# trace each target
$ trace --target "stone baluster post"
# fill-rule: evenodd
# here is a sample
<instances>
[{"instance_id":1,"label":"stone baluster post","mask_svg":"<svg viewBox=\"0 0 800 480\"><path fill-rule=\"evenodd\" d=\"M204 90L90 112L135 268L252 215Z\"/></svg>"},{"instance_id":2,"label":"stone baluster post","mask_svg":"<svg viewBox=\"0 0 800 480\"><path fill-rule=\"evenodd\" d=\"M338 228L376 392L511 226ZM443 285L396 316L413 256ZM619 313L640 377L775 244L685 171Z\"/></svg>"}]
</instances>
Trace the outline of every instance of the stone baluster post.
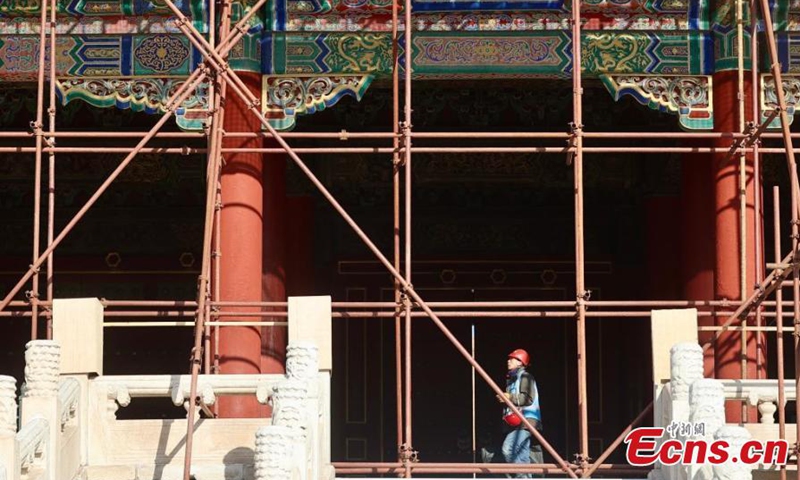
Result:
<instances>
[{"instance_id":1,"label":"stone baluster post","mask_svg":"<svg viewBox=\"0 0 800 480\"><path fill-rule=\"evenodd\" d=\"M735 425L723 425L713 434L716 440L726 440L730 446L728 449L730 455L727 462L722 464L713 466L713 480L752 480L752 471L756 466L747 464L743 462L737 457L743 444L753 438L746 428Z\"/></svg>"},{"instance_id":2,"label":"stone baluster post","mask_svg":"<svg viewBox=\"0 0 800 480\"><path fill-rule=\"evenodd\" d=\"M300 470L301 466L294 462L295 449L297 444L301 442L303 434L299 429L287 426L278 426L272 425L259 428L256 433L255 450L255 480L298 480L302 478Z\"/></svg>"},{"instance_id":3,"label":"stone baluster post","mask_svg":"<svg viewBox=\"0 0 800 480\"><path fill-rule=\"evenodd\" d=\"M19 477L19 472L17 468L18 458L18 454L16 444L17 420L16 382L15 378L8 376L0 376L0 480L5 476L9 480L17 480Z\"/></svg>"},{"instance_id":4,"label":"stone baluster post","mask_svg":"<svg viewBox=\"0 0 800 480\"><path fill-rule=\"evenodd\" d=\"M692 435L692 439L701 439L711 442L716 431L725 424L725 406L724 387L720 381L713 379L700 379L692 383L690 387L690 416L689 421L693 426L702 424L704 435ZM685 467L689 480L709 480L714 476L709 464L691 464Z\"/></svg>"},{"instance_id":5,"label":"stone baluster post","mask_svg":"<svg viewBox=\"0 0 800 480\"><path fill-rule=\"evenodd\" d=\"M669 401L663 407L665 411L664 426L667 427L670 423L679 422L687 423L690 419L690 413L689 394L692 383L703 378L703 356L702 349L697 343L685 342L675 344L670 350L670 364ZM663 477L668 480L687 480L688 470L679 465L662 465L657 462L656 467L661 469Z\"/></svg>"},{"instance_id":6,"label":"stone baluster post","mask_svg":"<svg viewBox=\"0 0 800 480\"><path fill-rule=\"evenodd\" d=\"M777 410L777 401L766 400L759 403L757 407L760 415L760 423L765 424L775 424L775 414Z\"/></svg>"},{"instance_id":7,"label":"stone baluster post","mask_svg":"<svg viewBox=\"0 0 800 480\"><path fill-rule=\"evenodd\" d=\"M46 421L49 427L49 434L45 462L45 480L58 480L58 465L60 422L58 396L61 355L59 344L51 340L33 340L26 344L25 358L26 364L24 371L25 382L22 388L21 418L23 425L34 418L41 417Z\"/></svg>"},{"instance_id":8,"label":"stone baluster post","mask_svg":"<svg viewBox=\"0 0 800 480\"><path fill-rule=\"evenodd\" d=\"M307 419L307 433L311 450L310 454L311 468L310 473L312 478L316 479L321 478L323 453L325 449L322 434L325 429L324 405L321 405L321 395L319 381L319 351L315 344L301 341L288 345L286 365L288 379L298 380L305 383L307 388L303 401Z\"/></svg>"},{"instance_id":9,"label":"stone baluster post","mask_svg":"<svg viewBox=\"0 0 800 480\"><path fill-rule=\"evenodd\" d=\"M688 421L690 413L689 406L689 393L690 387L695 381L703 378L703 354L702 349L697 343L677 343L670 349L670 388L672 399L672 414L671 421Z\"/></svg>"},{"instance_id":10,"label":"stone baluster post","mask_svg":"<svg viewBox=\"0 0 800 480\"><path fill-rule=\"evenodd\" d=\"M313 475L315 469L312 461L313 451L313 418L308 407L308 398L313 394L310 382L290 378L280 382L275 387L272 397L273 407L272 426L277 426L290 428L294 432L292 456L299 469L303 480L310 480L318 478Z\"/></svg>"}]
</instances>

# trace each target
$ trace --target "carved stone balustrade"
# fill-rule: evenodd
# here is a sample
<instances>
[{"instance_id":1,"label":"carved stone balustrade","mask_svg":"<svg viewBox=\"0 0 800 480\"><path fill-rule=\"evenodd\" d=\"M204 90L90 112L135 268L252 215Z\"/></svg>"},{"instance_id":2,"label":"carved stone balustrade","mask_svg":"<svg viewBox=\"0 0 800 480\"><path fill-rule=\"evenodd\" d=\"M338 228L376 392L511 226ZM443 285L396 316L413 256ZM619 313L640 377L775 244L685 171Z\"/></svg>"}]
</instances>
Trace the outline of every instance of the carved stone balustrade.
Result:
<instances>
[{"instance_id":1,"label":"carved stone balustrade","mask_svg":"<svg viewBox=\"0 0 800 480\"><path fill-rule=\"evenodd\" d=\"M62 378L60 382L58 397L60 412L60 428L62 432L67 424L76 417L80 398L80 383L74 378Z\"/></svg>"},{"instance_id":2,"label":"carved stone balustrade","mask_svg":"<svg viewBox=\"0 0 800 480\"><path fill-rule=\"evenodd\" d=\"M765 424L771 424L776 423L775 414L777 410L778 394L778 383L777 379L724 379L720 381L724 384L725 398L728 400L742 400L747 402L751 406L757 406L760 414L759 422ZM797 399L795 382L790 380L785 382L784 389L784 393L785 401L792 401Z\"/></svg>"},{"instance_id":3,"label":"carved stone balustrade","mask_svg":"<svg viewBox=\"0 0 800 480\"><path fill-rule=\"evenodd\" d=\"M92 382L96 392L104 391L109 402L108 414L113 417L118 406L127 407L133 398L171 398L173 403L177 406L185 405L190 395L191 375L131 375L129 376L106 376L100 377ZM276 383L283 379L284 375L198 375L198 393L205 405L213 405L218 395L255 395L260 403L265 404Z\"/></svg>"},{"instance_id":4,"label":"carved stone balustrade","mask_svg":"<svg viewBox=\"0 0 800 480\"><path fill-rule=\"evenodd\" d=\"M29 472L35 468L43 468L47 472L47 464L51 463L48 459L55 453L55 449L48 448L48 440L50 429L47 421L41 417L37 417L25 423L17 434L18 462L18 471L24 474ZM49 473L46 473L46 477L50 477Z\"/></svg>"}]
</instances>

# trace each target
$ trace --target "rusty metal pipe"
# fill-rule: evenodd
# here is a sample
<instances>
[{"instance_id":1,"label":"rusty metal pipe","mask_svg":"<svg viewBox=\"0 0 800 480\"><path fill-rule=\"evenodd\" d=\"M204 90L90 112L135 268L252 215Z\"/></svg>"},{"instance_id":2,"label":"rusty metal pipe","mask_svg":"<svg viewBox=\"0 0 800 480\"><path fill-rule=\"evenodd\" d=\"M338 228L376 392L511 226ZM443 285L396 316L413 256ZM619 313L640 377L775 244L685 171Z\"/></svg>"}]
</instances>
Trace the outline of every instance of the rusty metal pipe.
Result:
<instances>
[{"instance_id":1,"label":"rusty metal pipe","mask_svg":"<svg viewBox=\"0 0 800 480\"><path fill-rule=\"evenodd\" d=\"M475 317L492 318L560 318L569 319L574 318L574 313L562 311L507 312L479 311L470 313L458 311L438 311L437 315L442 318L469 319L474 320ZM167 310L150 310L118 311L108 310L103 314L107 317L139 318L158 317L191 317L195 315L196 311L182 310L173 311ZM650 311L600 311L598 312L587 312L586 318L649 318ZM332 312L332 318L360 318L387 319L395 316L393 311L369 312ZM246 312L246 316L255 318L272 317L287 317L287 312ZM697 327L701 331L738 331L741 327L726 327L715 326L711 327ZM31 317L30 312L19 311L0 312L0 316L17 317ZM214 318L223 318L227 316L240 316L237 312L211 311L209 315ZM726 316L726 312L699 312L697 316L708 317ZM754 331L775 331L775 327L764 326L758 327L749 326ZM411 316L415 318L423 318L428 315L424 312L412 312ZM51 311L40 311L38 315L44 318L51 316ZM764 318L775 318L776 314L772 312L764 312ZM793 313L784 312L783 317L792 319Z\"/></svg>"},{"instance_id":2,"label":"rusty metal pipe","mask_svg":"<svg viewBox=\"0 0 800 480\"><path fill-rule=\"evenodd\" d=\"M448 468L453 466L460 467L489 467L498 469L507 470L521 467L544 468L560 468L557 464L549 463L516 465L508 464L495 464L452 462L416 462L412 465L412 469L421 468ZM402 468L402 462L379 462L357 461L345 461L343 462L331 462L331 465L337 470L344 468ZM633 467L628 464L621 464L605 463L598 466L598 470L608 471L611 470L634 470L646 473L649 469L642 467ZM575 470L581 470L577 465L570 465L570 469Z\"/></svg>"},{"instance_id":3,"label":"rusty metal pipe","mask_svg":"<svg viewBox=\"0 0 800 480\"><path fill-rule=\"evenodd\" d=\"M776 323L777 332L776 341L778 388L778 407L779 429L779 439L785 439L785 392L784 349L782 310L782 289L778 288L775 292L776 298L776 315L778 319ZM778 186L773 186L773 224L774 246L774 255L776 263L780 261L781 244L780 221L780 198ZM780 470L780 480L786 480L786 470L785 465L781 465Z\"/></svg>"},{"instance_id":4,"label":"rusty metal pipe","mask_svg":"<svg viewBox=\"0 0 800 480\"><path fill-rule=\"evenodd\" d=\"M739 151L738 177L739 189L739 236L740 298L745 298L747 291L747 253L746 249L747 237L747 218L746 214L747 202L746 179L746 153ZM738 113L737 117L739 133L745 133L745 103L744 80L744 68L743 17L742 0L735 0L735 7L737 58L737 101ZM740 375L742 379L747 379L747 319L743 319L740 340L740 347L742 354L740 358ZM741 417L745 424L748 420L749 413L746 403L741 402Z\"/></svg>"},{"instance_id":5,"label":"rusty metal pipe","mask_svg":"<svg viewBox=\"0 0 800 480\"><path fill-rule=\"evenodd\" d=\"M470 473L499 474L522 473L561 473L557 464L506 464L458 463L413 463L410 467L414 473L433 473L437 474L454 473L459 474ZM396 463L370 462L334 462L333 465L337 472L343 474L398 474L404 472L404 467ZM604 464L599 469L606 473L644 474L648 470L617 464ZM579 474L583 473L581 469L573 467L572 471Z\"/></svg>"},{"instance_id":6,"label":"rusty metal pipe","mask_svg":"<svg viewBox=\"0 0 800 480\"><path fill-rule=\"evenodd\" d=\"M39 59L37 73L36 118L31 127L35 136L34 183L33 242L32 259L34 263L39 256L40 245L41 195L43 140L43 131L44 89L46 61L46 31L48 2L42 1L40 5L40 11ZM31 340L38 339L38 317L39 275L38 268L32 278L32 288L30 292L30 304L32 313L31 322Z\"/></svg>"},{"instance_id":7,"label":"rusty metal pipe","mask_svg":"<svg viewBox=\"0 0 800 480\"><path fill-rule=\"evenodd\" d=\"M210 82L208 90L208 103L213 109L210 116L211 124L206 139L209 149L207 164L210 168L216 155L219 155L215 142L221 129L214 121L219 119L219 111L222 95L217 90L217 82ZM209 302L212 293L216 286L215 278L210 275L216 247L216 221L218 213L217 209L219 189L219 181L214 187L214 207L211 216L212 229L211 238L211 259L209 263L209 272L200 272L209 278L209 295L206 299L204 315L206 319L210 319L211 308ZM204 332L203 351L203 370L205 374L211 374L211 328L206 321ZM216 1L211 1L209 7L208 37L210 45L214 48L216 43ZM217 416L218 408L215 403L213 415ZM220 36L227 37L227 31ZM198 296L205 293L198 290Z\"/></svg>"},{"instance_id":8,"label":"rusty metal pipe","mask_svg":"<svg viewBox=\"0 0 800 480\"><path fill-rule=\"evenodd\" d=\"M572 70L573 86L573 129L575 152L573 157L575 216L576 285L577 340L578 392L578 405L579 455L578 460L582 469L586 470L589 465L588 436L588 405L586 345L586 308L585 301L588 295L585 285L584 231L583 142L582 93L581 16L580 1L572 1L572 56L573 66Z\"/></svg>"},{"instance_id":9,"label":"rusty metal pipe","mask_svg":"<svg viewBox=\"0 0 800 480\"><path fill-rule=\"evenodd\" d=\"M392 146L394 151L392 155L393 219L393 229L392 233L394 266L397 271L401 270L400 213L400 168L401 162L399 154L400 143L399 82L399 46L398 23L398 1L392 1L392 56L393 60L392 81ZM402 295L400 284L394 279L395 325L395 330L396 420L396 450L399 460L404 440L404 426L403 367L401 317L403 310L401 303Z\"/></svg>"},{"instance_id":10,"label":"rusty metal pipe","mask_svg":"<svg viewBox=\"0 0 800 480\"><path fill-rule=\"evenodd\" d=\"M404 153L404 243L405 280L406 285L411 285L412 279L412 139L412 76L413 64L411 52L413 43L412 32L412 4L411 0L404 0L404 17L405 21L404 42L406 46L404 50L404 122L401 128L403 137ZM411 305L405 304L405 359L406 363L405 378L405 446L409 453L413 450L412 423L413 404L412 399L412 329ZM409 463L405 462L406 469L405 474L407 478L411 477Z\"/></svg>"},{"instance_id":11,"label":"rusty metal pipe","mask_svg":"<svg viewBox=\"0 0 800 480\"><path fill-rule=\"evenodd\" d=\"M734 307L740 305L741 301L717 300L645 300L623 301L615 300L607 301L587 300L586 304L588 308L623 307L685 308L694 307ZM524 308L528 307L535 308L556 307L573 308L575 303L571 301L456 301L452 302L437 301L433 302L425 302L432 308L446 307L451 308ZM340 302L334 301L331 308L381 308L392 309L397 305L393 302L356 302L350 301ZM223 302L212 302L213 306L248 307L287 307L287 302L259 302L225 301ZM169 301L156 301L157 303L147 303L146 306L170 306L174 304ZM105 301L104 305L112 306L117 305L119 301ZM126 301L125 306L134 306L140 303L136 301L130 302ZM187 301L185 306L192 306L191 302ZM184 305L181 300L180 305ZM21 306L25 302L20 302Z\"/></svg>"},{"instance_id":12,"label":"rusty metal pipe","mask_svg":"<svg viewBox=\"0 0 800 480\"><path fill-rule=\"evenodd\" d=\"M575 153L574 147L464 147L422 147L411 147L412 153L458 154L469 153L535 153L558 154ZM726 147L585 147L583 149L584 153L651 153L655 154L676 153L730 153L731 149ZM394 147L297 147L295 152L305 154L390 154L395 152ZM129 147L43 147L43 153L82 153L86 154L127 153L133 150ZM183 147L149 147L141 149L141 153L162 154L172 154L184 156L209 153L206 148L185 146ZM237 148L223 148L222 153L263 153L267 154L284 153L279 147L250 147ZM35 147L0 147L0 153L19 154L36 153ZM782 148L760 148L761 153L784 153L789 150ZM738 150L748 153L753 153L754 147L742 147ZM406 150L401 147L401 153ZM793 150L800 151L800 147Z\"/></svg>"},{"instance_id":13,"label":"rusty metal pipe","mask_svg":"<svg viewBox=\"0 0 800 480\"><path fill-rule=\"evenodd\" d=\"M800 205L798 201L798 193L800 189L789 124L782 78L770 8L768 0L760 0L763 22L767 40L772 72L776 86L775 90L780 113L783 141L786 148L786 154L790 177L791 190L792 245L795 253L798 247L798 209ZM800 279L798 275L798 269L795 265L791 270L793 275L793 289L795 333L795 364L796 372L800 372ZM800 455L797 455L797 479L800 480ZM800 419L800 402L796 402L796 413ZM800 389L800 375L796 375L796 387ZM797 435L800 435L800 421L797 425Z\"/></svg>"},{"instance_id":14,"label":"rusty metal pipe","mask_svg":"<svg viewBox=\"0 0 800 480\"><path fill-rule=\"evenodd\" d=\"M194 346L192 353L190 368L191 374L189 404L187 419L187 431L185 443L183 480L190 480L195 410L200 403L197 393L203 335L207 331L203 323L208 320L204 315L211 312L204 309L207 299L207 288L211 266L211 252L214 221L221 171L222 131L224 119L224 101L227 89L226 78L217 78L222 93L217 99L212 117L210 154L208 160L207 182L202 261L201 273L198 284L198 305L196 321L194 329ZM227 48L220 44L221 57L226 59L226 52L242 38L248 17L255 13L263 2L260 2L237 23L237 33L230 34L230 0L223 0L223 20L221 32L225 39L222 43L229 42ZM186 22L186 16L180 20ZM212 45L208 47L214 49Z\"/></svg>"},{"instance_id":15,"label":"rusty metal pipe","mask_svg":"<svg viewBox=\"0 0 800 480\"><path fill-rule=\"evenodd\" d=\"M50 15L49 34L50 38L49 79L48 131L50 135L48 142L54 145L54 140L52 136L56 129L56 35L57 5L55 0L50 0ZM54 235L55 195L55 155L51 152L48 156L48 198L47 221L47 243L48 247L52 244ZM46 261L46 298L48 302L52 302L54 295L54 252L51 252ZM47 339L53 339L53 331L52 318L47 318Z\"/></svg>"},{"instance_id":16,"label":"rusty metal pipe","mask_svg":"<svg viewBox=\"0 0 800 480\"><path fill-rule=\"evenodd\" d=\"M585 131L583 137L598 139L711 139L727 138L734 139L746 137L745 135L729 132L595 132ZM440 139L459 138L491 138L528 139L532 138L551 139L568 139L571 134L563 132L429 132L414 131L411 137ZM330 139L389 139L401 134L390 132L352 132L345 129L335 132L284 132L280 135L285 138ZM53 136L60 138L142 138L147 132L71 131L59 131ZM206 137L204 132L160 132L153 138L177 138L202 140ZM237 138L253 138L258 137L267 138L271 136L268 132L223 132L224 137ZM26 131L0 131L0 138L34 138L33 133ZM763 138L782 138L780 133L764 133ZM792 138L800 138L800 133L792 134Z\"/></svg>"},{"instance_id":17,"label":"rusty metal pipe","mask_svg":"<svg viewBox=\"0 0 800 480\"><path fill-rule=\"evenodd\" d=\"M590 300L585 302L588 308L631 308L635 307L668 308L709 307L730 308L740 306L743 302L739 301L719 300L672 300L598 301ZM434 308L573 308L575 302L563 301L466 301L464 302L426 302L429 307ZM128 307L132 308L165 307L192 309L196 308L197 302L193 300L113 300L99 299L100 303L105 307L114 308ZM252 307L287 308L287 302L268 302L225 301L209 303L216 307ZM332 302L332 308L337 309L366 308L391 309L397 305L393 302L347 302ZM11 301L8 307L29 307L29 301ZM775 306L775 301L766 300L760 303L765 306ZM52 302L42 301L40 306L52 306ZM784 282L784 287L790 287L792 282ZM784 305L790 305L792 301L784 301Z\"/></svg>"},{"instance_id":18,"label":"rusty metal pipe","mask_svg":"<svg viewBox=\"0 0 800 480\"><path fill-rule=\"evenodd\" d=\"M762 209L763 192L761 182L761 172L759 142L754 142L753 147L754 171L754 184L755 196L754 200L755 220L755 268L756 282L760 282L763 278L762 255L762 243L764 239L764 213ZM760 122L759 95L757 21L756 14L757 0L750 0L749 4L750 12L750 32L751 75L752 115L752 124L756 125ZM756 366L757 378L761 378L762 372L761 366L765 364L763 354L765 335L756 334ZM758 308L756 316L756 326L760 328L762 324L762 309Z\"/></svg>"},{"instance_id":19,"label":"rusty metal pipe","mask_svg":"<svg viewBox=\"0 0 800 480\"><path fill-rule=\"evenodd\" d=\"M217 188L221 165L221 138L218 134L221 128L220 109L214 111L218 121L212 125L212 134L217 133L214 137L214 153L209 160L209 178L207 186L207 200L205 213L203 251L203 265L199 281L198 296L198 305L191 364L190 398L187 419L187 431L185 443L184 466L183 476L184 480L190 479L194 423L194 415L197 406L200 402L197 393L198 372L200 368L202 337L205 330L203 326L208 279L210 264L211 239L213 231L213 219ZM224 30L226 37L216 50L202 36L204 47L217 55L224 66L227 54L245 33L247 22L267 0L259 0L238 22L233 33L229 31L230 16L226 16ZM192 37L188 32L187 24L188 20L175 6L170 0L166 0L167 5L179 14L178 26L191 41ZM224 75L219 79L223 96L226 92L228 79ZM189 24L190 28L197 34L196 30ZM229 7L224 6L226 13Z\"/></svg>"}]
</instances>

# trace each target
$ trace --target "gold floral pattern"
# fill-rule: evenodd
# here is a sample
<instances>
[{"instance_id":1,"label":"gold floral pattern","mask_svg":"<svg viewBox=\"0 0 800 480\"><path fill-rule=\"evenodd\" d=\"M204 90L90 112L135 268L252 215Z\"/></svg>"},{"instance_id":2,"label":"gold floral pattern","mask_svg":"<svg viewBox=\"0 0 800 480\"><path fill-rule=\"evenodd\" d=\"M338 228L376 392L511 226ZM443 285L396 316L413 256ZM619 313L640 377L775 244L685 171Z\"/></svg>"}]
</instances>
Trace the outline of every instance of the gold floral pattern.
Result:
<instances>
[{"instance_id":1,"label":"gold floral pattern","mask_svg":"<svg viewBox=\"0 0 800 480\"><path fill-rule=\"evenodd\" d=\"M183 44L179 38L166 35L159 35L145 38L134 51L135 58L141 65L156 72L168 72L181 66L189 58L189 49Z\"/></svg>"}]
</instances>

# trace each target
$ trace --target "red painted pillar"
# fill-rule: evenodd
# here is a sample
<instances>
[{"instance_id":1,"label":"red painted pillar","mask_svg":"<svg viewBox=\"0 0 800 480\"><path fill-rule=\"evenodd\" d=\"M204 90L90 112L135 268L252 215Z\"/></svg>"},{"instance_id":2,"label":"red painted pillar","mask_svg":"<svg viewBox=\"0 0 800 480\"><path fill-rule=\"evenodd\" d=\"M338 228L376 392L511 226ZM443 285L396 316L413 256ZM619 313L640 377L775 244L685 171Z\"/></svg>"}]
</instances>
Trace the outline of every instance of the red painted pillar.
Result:
<instances>
[{"instance_id":1,"label":"red painted pillar","mask_svg":"<svg viewBox=\"0 0 800 480\"><path fill-rule=\"evenodd\" d=\"M683 298L689 300L710 300L715 298L714 283L715 255L715 221L712 158L707 154L685 154L682 159L681 198L681 257L683 292ZM709 378L715 376L713 348L705 352L704 363L704 375ZM712 317L700 317L697 322L701 326L713 326L715 322ZM713 332L701 333L698 336L702 345L713 337ZM682 146L691 147L709 145L705 141L691 142L685 141ZM699 312L712 310L707 308L698 308Z\"/></svg>"},{"instance_id":2,"label":"red painted pillar","mask_svg":"<svg viewBox=\"0 0 800 480\"><path fill-rule=\"evenodd\" d=\"M221 176L222 200L221 223L220 297L222 301L262 301L262 159L259 153L224 154L225 162ZM222 327L219 334L220 372L224 374L258 374L261 369L261 335L258 327ZM224 129L229 132L251 132L260 130L260 124L237 95L226 96ZM227 396L219 398L219 416L229 418L249 418L258 416L260 409L255 397L251 396ZM261 75L256 73L236 72L256 96L260 96ZM222 145L226 147L259 147L262 143L261 139L226 138ZM253 321L253 317L226 317L225 321ZM259 311L253 308L229 308L225 310L242 311Z\"/></svg>"},{"instance_id":3,"label":"red painted pillar","mask_svg":"<svg viewBox=\"0 0 800 480\"><path fill-rule=\"evenodd\" d=\"M713 167L716 215L715 220L715 234L716 257L714 280L714 292L717 299L741 300L740 288L740 232L738 156L729 157L725 152L713 155ZM747 378L756 378L756 334L748 334L746 351L742 352L740 331L721 334L715 346L715 369L717 378L742 378L741 363L742 354L747 356ZM714 74L714 102L715 132L738 132L737 75L736 71L724 71ZM746 164L747 231L746 238L747 260L747 282L745 290L749 296L755 282L755 257L754 166L752 157L748 156ZM728 401L726 412L728 422L742 421L741 405ZM746 102L746 115L750 116L752 111L751 82L746 74L744 86ZM731 145L731 140L718 140L716 145L726 147ZM724 323L728 317L722 316L716 319L718 324ZM752 411L749 420L754 422L754 416Z\"/></svg>"},{"instance_id":4,"label":"red painted pillar","mask_svg":"<svg viewBox=\"0 0 800 480\"><path fill-rule=\"evenodd\" d=\"M262 301L273 302L286 302L286 268L285 264L286 234L286 156L282 154L264 155L263 186L264 184L263 199L264 214L263 231ZM285 357L287 337L287 327L273 327L262 327L261 373L283 373L285 369ZM286 317L266 317L267 321L286 322ZM272 140L264 143L277 148L277 143Z\"/></svg>"}]
</instances>

